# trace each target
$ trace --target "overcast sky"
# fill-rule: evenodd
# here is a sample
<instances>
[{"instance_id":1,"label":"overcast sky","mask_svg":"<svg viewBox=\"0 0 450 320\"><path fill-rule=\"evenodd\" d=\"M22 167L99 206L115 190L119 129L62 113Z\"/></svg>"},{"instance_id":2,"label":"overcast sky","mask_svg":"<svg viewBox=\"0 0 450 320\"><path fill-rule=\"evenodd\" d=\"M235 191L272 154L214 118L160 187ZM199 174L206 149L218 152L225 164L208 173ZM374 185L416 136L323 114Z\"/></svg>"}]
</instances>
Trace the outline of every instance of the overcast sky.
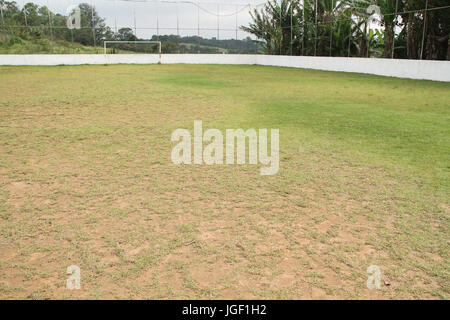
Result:
<instances>
[{"instance_id":1,"label":"overcast sky","mask_svg":"<svg viewBox=\"0 0 450 320\"><path fill-rule=\"evenodd\" d=\"M71 4L88 3L94 5L99 14L112 29L126 27L134 28L134 20L136 20L137 36L141 38L148 38L157 33L157 21L159 21L159 34L177 34L177 10L180 31L180 35L198 35L198 10L200 19L200 33L201 37L217 37L218 18L214 15L218 12L218 4L221 15L230 15L219 17L219 24L220 30L219 35L220 39L236 38L236 17L233 13L240 11L237 15L237 25L247 25L250 20L248 3L252 6L264 3L266 0L199 0L200 10L188 0L184 1L180 0L178 4L168 2L177 0L160 1L146 0L125 1L120 0L14 0L21 6L29 1L42 5L48 5L53 12L65 14L67 9ZM238 38L242 39L250 35L242 31L238 31Z\"/></svg>"}]
</instances>

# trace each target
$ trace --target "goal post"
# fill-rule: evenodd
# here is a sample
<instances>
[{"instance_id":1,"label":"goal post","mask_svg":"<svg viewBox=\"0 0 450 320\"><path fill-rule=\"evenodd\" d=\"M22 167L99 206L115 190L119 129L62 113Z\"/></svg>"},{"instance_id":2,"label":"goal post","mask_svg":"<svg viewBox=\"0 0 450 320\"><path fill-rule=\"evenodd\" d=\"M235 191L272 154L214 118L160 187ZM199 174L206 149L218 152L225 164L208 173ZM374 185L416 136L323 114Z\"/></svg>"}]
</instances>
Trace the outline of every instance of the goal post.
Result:
<instances>
[{"instance_id":1,"label":"goal post","mask_svg":"<svg viewBox=\"0 0 450 320\"><path fill-rule=\"evenodd\" d=\"M104 41L104 52L105 58L107 55L107 45L116 43L121 44L157 44L158 46L159 63L161 63L162 44L161 41L144 41L146 40L138 41L117 41L107 40L109 41Z\"/></svg>"}]
</instances>

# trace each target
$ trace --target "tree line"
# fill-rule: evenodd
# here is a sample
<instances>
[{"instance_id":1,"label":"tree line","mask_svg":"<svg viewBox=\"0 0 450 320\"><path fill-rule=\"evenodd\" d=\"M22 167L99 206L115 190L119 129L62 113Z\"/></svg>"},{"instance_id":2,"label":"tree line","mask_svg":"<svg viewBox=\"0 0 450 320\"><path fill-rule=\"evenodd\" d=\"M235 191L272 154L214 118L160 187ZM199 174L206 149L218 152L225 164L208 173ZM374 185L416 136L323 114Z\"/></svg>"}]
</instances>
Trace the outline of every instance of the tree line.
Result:
<instances>
[{"instance_id":1,"label":"tree line","mask_svg":"<svg viewBox=\"0 0 450 320\"><path fill-rule=\"evenodd\" d=\"M449 0L269 0L264 6L251 12L252 22L240 28L260 39L255 43L248 38L244 40L231 40L205 39L197 36L183 37L173 35L165 36L153 36L151 40L161 40L163 53L253 53L262 51L268 54L287 55L373 57L441 60L450 59L450 9ZM0 34L0 43L10 45L24 40L48 39L54 41L61 40L78 43L85 46L101 46L104 40L139 40L131 28L121 28L116 32L109 27L93 6L85 3L79 5L81 16L81 29L67 29L67 16L51 12L47 7L28 2L20 9L15 1L0 0L1 17ZM115 45L115 48L140 52L154 50L153 46L124 45ZM374 17L378 20L375 25ZM374 16L373 12L379 13Z\"/></svg>"},{"instance_id":2,"label":"tree line","mask_svg":"<svg viewBox=\"0 0 450 320\"><path fill-rule=\"evenodd\" d=\"M154 36L150 39L137 38L132 28L121 28L116 32L106 25L104 18L100 17L95 7L85 3L79 4L81 29L68 29L67 24L67 16L49 11L48 6L42 6L29 2L20 8L15 1L0 0L1 17L0 26L0 45L8 46L26 40L35 41L44 40L58 41L62 40L87 46L101 46L105 40L133 41L140 40L158 40L162 42L162 53L255 53L261 48L249 38L242 40L229 40L207 39L197 36L191 36L181 37L176 35ZM156 45L111 44L110 52L114 53L117 49L138 52L156 52Z\"/></svg>"},{"instance_id":3,"label":"tree line","mask_svg":"<svg viewBox=\"0 0 450 320\"><path fill-rule=\"evenodd\" d=\"M269 0L262 9L256 9L251 13L252 21L248 26L241 26L243 30L256 36L261 42L266 53L271 54L288 55L374 57L443 60L450 60L450 11L449 0L288 0ZM382 28L375 28L376 24Z\"/></svg>"},{"instance_id":4,"label":"tree line","mask_svg":"<svg viewBox=\"0 0 450 320\"><path fill-rule=\"evenodd\" d=\"M79 5L81 16L81 25L86 27L79 29L71 29L67 28L67 16L60 14L51 12L47 6L40 6L32 2L27 3L21 8L13 1L0 0L1 16L1 29L8 37L9 41L13 42L22 39L29 40L46 38L54 41L59 40L65 40L79 43L83 45L92 46L99 45L101 40L112 40L116 38L116 34L106 25L104 19L100 17L94 7L85 3Z\"/></svg>"}]
</instances>

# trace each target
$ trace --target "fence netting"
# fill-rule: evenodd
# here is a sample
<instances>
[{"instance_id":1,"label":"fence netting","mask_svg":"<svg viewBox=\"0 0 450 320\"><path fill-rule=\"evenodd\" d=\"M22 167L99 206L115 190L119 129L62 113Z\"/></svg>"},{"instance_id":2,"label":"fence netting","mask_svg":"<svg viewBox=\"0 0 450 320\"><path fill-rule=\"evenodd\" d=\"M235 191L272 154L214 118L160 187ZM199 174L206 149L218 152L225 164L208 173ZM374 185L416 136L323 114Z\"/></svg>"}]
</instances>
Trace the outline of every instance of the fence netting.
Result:
<instances>
[{"instance_id":1,"label":"fence netting","mask_svg":"<svg viewBox=\"0 0 450 320\"><path fill-rule=\"evenodd\" d=\"M14 1L0 0L0 53L102 53L103 41L130 41L143 40L162 41L162 53L197 53L302 55L315 56L371 57L448 60L450 56L450 5L448 0L283 0L259 0L244 2L240 0L183 1L169 0L160 1L148 0L18 0ZM111 47L109 53L156 53L156 45L118 44Z\"/></svg>"}]
</instances>

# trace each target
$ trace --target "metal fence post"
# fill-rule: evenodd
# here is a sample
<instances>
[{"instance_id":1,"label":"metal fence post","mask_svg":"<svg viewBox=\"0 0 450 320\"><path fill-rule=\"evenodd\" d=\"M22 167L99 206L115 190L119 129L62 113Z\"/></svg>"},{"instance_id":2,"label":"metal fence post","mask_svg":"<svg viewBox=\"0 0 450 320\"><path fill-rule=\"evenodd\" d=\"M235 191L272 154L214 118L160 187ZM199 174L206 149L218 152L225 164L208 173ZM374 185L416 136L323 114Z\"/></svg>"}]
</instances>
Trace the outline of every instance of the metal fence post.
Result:
<instances>
[{"instance_id":1,"label":"metal fence post","mask_svg":"<svg viewBox=\"0 0 450 320\"><path fill-rule=\"evenodd\" d=\"M316 0L315 3L315 32L314 49L314 56L317 56L317 49L318 31L318 0Z\"/></svg>"},{"instance_id":2,"label":"metal fence post","mask_svg":"<svg viewBox=\"0 0 450 320\"><path fill-rule=\"evenodd\" d=\"M156 5L156 16L157 32L157 38L159 41L159 35L160 37L159 30L159 3L154 4Z\"/></svg>"},{"instance_id":3,"label":"metal fence post","mask_svg":"<svg viewBox=\"0 0 450 320\"><path fill-rule=\"evenodd\" d=\"M219 32L220 28L220 6L221 5L217 4L217 40L219 40L220 34L220 30Z\"/></svg>"},{"instance_id":4,"label":"metal fence post","mask_svg":"<svg viewBox=\"0 0 450 320\"><path fill-rule=\"evenodd\" d=\"M240 6L236 5L236 11L235 20L236 35L235 37L237 41L238 39L238 19L239 7Z\"/></svg>"},{"instance_id":5,"label":"metal fence post","mask_svg":"<svg viewBox=\"0 0 450 320\"><path fill-rule=\"evenodd\" d=\"M50 0L47 0L47 9L49 21L49 24L50 38L52 42L53 40L52 23L51 16L49 1Z\"/></svg>"},{"instance_id":6,"label":"metal fence post","mask_svg":"<svg viewBox=\"0 0 450 320\"><path fill-rule=\"evenodd\" d=\"M350 14L349 27L349 33L348 50L348 57L350 57L351 45L352 29L352 10L350 10Z\"/></svg>"},{"instance_id":7,"label":"metal fence post","mask_svg":"<svg viewBox=\"0 0 450 320\"><path fill-rule=\"evenodd\" d=\"M391 58L394 59L395 47L395 30L397 23L397 19L398 19L397 15L398 9L398 0L396 0L395 16L395 20L394 24L393 33L392 55Z\"/></svg>"},{"instance_id":8,"label":"metal fence post","mask_svg":"<svg viewBox=\"0 0 450 320\"><path fill-rule=\"evenodd\" d=\"M291 32L290 47L290 51L291 57L293 54L293 4L291 1L290 5L291 25Z\"/></svg>"},{"instance_id":9,"label":"metal fence post","mask_svg":"<svg viewBox=\"0 0 450 320\"><path fill-rule=\"evenodd\" d=\"M424 45L426 29L427 17L428 4L428 0L426 0L426 5L424 15L423 35L422 40L421 47L420 60L424 59L423 58Z\"/></svg>"},{"instance_id":10,"label":"metal fence post","mask_svg":"<svg viewBox=\"0 0 450 320\"><path fill-rule=\"evenodd\" d=\"M94 48L96 47L96 43L95 26L94 9L94 5L92 5L91 8L91 13L92 25L92 29L94 44Z\"/></svg>"},{"instance_id":11,"label":"metal fence post","mask_svg":"<svg viewBox=\"0 0 450 320\"><path fill-rule=\"evenodd\" d=\"M2 21L2 26L4 25L4 21L3 10L2 6L3 8L3 5L0 5L0 13Z\"/></svg>"},{"instance_id":12,"label":"metal fence post","mask_svg":"<svg viewBox=\"0 0 450 320\"><path fill-rule=\"evenodd\" d=\"M280 0L280 8L279 6L280 12L280 44L279 42L280 50L280 55L282 55L282 48L283 36L283 32L282 15L282 8L283 0Z\"/></svg>"},{"instance_id":13,"label":"metal fence post","mask_svg":"<svg viewBox=\"0 0 450 320\"><path fill-rule=\"evenodd\" d=\"M115 33L119 32L118 31L117 26L117 13L116 0L114 0L114 21Z\"/></svg>"},{"instance_id":14,"label":"metal fence post","mask_svg":"<svg viewBox=\"0 0 450 320\"><path fill-rule=\"evenodd\" d=\"M332 54L332 44L334 28L334 0L331 0L331 5L330 10L331 14L330 27L330 38L329 55L331 58Z\"/></svg>"},{"instance_id":15,"label":"metal fence post","mask_svg":"<svg viewBox=\"0 0 450 320\"><path fill-rule=\"evenodd\" d=\"M177 0L176 5L176 19L177 27L176 25L177 29L177 36L180 36L179 27L179 4Z\"/></svg>"}]
</instances>

